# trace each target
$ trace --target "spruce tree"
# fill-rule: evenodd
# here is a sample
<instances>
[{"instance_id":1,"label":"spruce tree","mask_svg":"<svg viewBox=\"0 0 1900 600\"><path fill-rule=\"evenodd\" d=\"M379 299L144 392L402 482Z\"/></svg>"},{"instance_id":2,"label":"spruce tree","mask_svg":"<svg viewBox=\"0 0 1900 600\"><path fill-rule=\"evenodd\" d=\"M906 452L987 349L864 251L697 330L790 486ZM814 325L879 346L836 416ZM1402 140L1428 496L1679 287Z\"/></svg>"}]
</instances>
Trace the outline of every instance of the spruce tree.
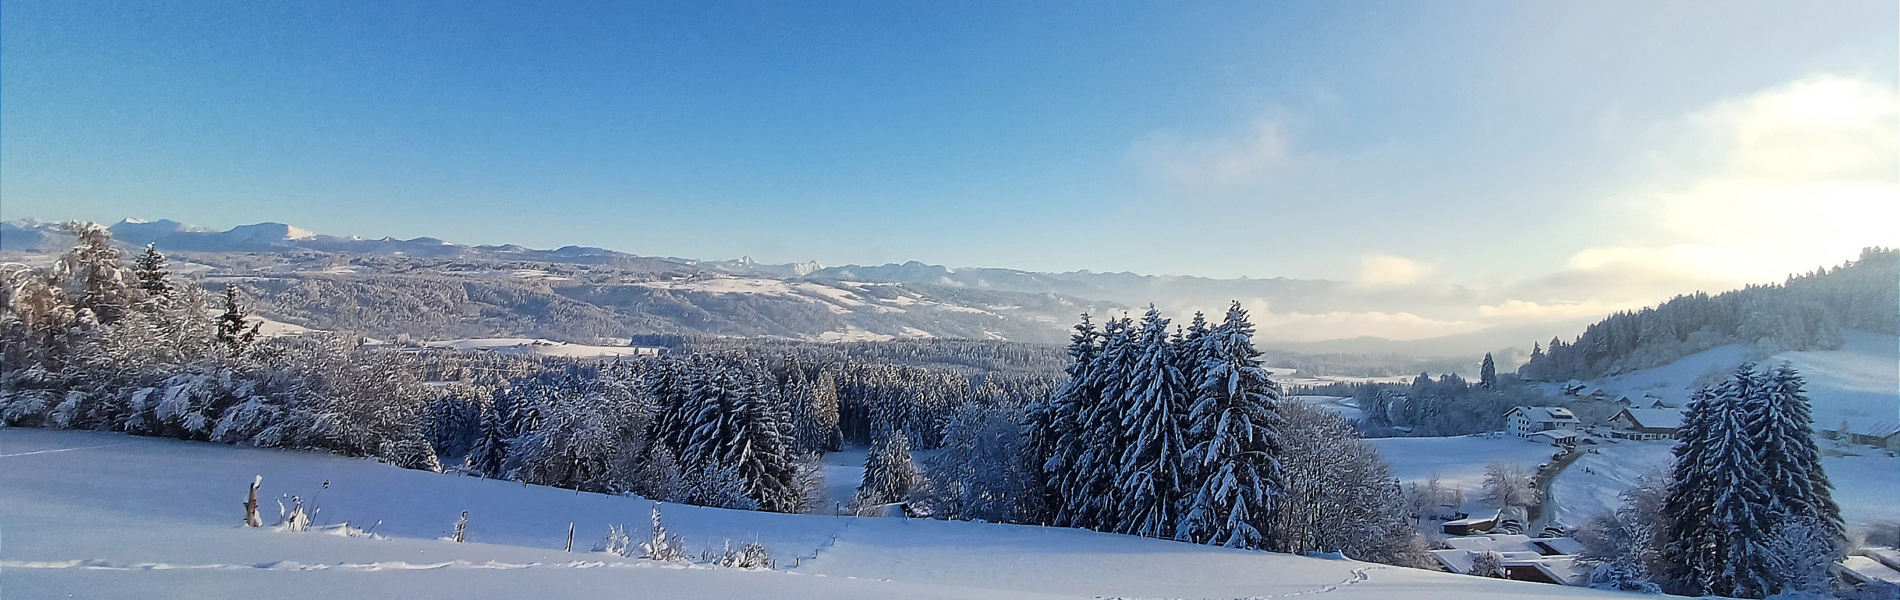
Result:
<instances>
[{"instance_id":1,"label":"spruce tree","mask_svg":"<svg viewBox=\"0 0 1900 600\"><path fill-rule=\"evenodd\" d=\"M133 269L138 285L149 299L164 298L169 296L172 289L165 257L157 251L154 244L148 244L142 254L135 259Z\"/></svg>"},{"instance_id":2,"label":"spruce tree","mask_svg":"<svg viewBox=\"0 0 1900 600\"><path fill-rule=\"evenodd\" d=\"M1686 583L1694 577L1691 557L1701 550L1691 542L1692 536L1708 520L1709 490L1704 466L1708 452L1707 444L1713 412L1720 403L1711 389L1705 387L1692 393L1682 412L1682 419L1677 435L1678 441L1672 451L1674 461L1663 509L1667 538L1671 541L1665 552L1670 571L1664 575L1669 579Z\"/></svg>"},{"instance_id":3,"label":"spruce tree","mask_svg":"<svg viewBox=\"0 0 1900 600\"><path fill-rule=\"evenodd\" d=\"M666 448L673 457L683 454L695 427L698 407L691 393L693 382L702 380L705 375L698 356L694 355L686 362L671 358L660 359L646 374L646 386L658 409L651 436L654 443Z\"/></svg>"},{"instance_id":4,"label":"spruce tree","mask_svg":"<svg viewBox=\"0 0 1900 600\"><path fill-rule=\"evenodd\" d=\"M1190 385L1196 384L1202 380L1202 371L1209 356L1205 341L1212 331L1203 313L1197 311L1173 350L1176 358L1176 364Z\"/></svg>"},{"instance_id":5,"label":"spruce tree","mask_svg":"<svg viewBox=\"0 0 1900 600\"><path fill-rule=\"evenodd\" d=\"M1744 363L1727 382L1695 396L1689 407L1697 413L1692 427L1686 420L1678 448L1676 474L1665 510L1674 539L1668 550L1674 578L1681 590L1694 594L1762 598L1776 590L1776 559L1773 548L1774 516L1770 509L1769 488L1746 421L1752 404L1759 398L1764 381L1750 363Z\"/></svg>"},{"instance_id":6,"label":"spruce tree","mask_svg":"<svg viewBox=\"0 0 1900 600\"><path fill-rule=\"evenodd\" d=\"M1071 486L1074 471L1071 467L1088 445L1081 424L1098 400L1088 386L1090 378L1089 369L1100 352L1101 337L1087 313L1083 313L1066 351L1072 362L1064 369L1069 379L1050 394L1036 398L1025 408L1024 421L1026 446L1031 465L1038 473L1042 496L1033 521L1040 522L1066 520L1063 515L1063 490Z\"/></svg>"},{"instance_id":7,"label":"spruce tree","mask_svg":"<svg viewBox=\"0 0 1900 600\"><path fill-rule=\"evenodd\" d=\"M1806 517L1815 519L1823 534L1838 546L1846 541L1838 505L1831 499L1831 485L1823 469L1819 450L1813 439L1811 407L1803 387L1804 381L1790 363L1784 362L1769 372L1754 398L1748 403L1747 426L1752 444L1759 454L1763 477L1768 487L1770 510L1782 517Z\"/></svg>"},{"instance_id":8,"label":"spruce tree","mask_svg":"<svg viewBox=\"0 0 1900 600\"><path fill-rule=\"evenodd\" d=\"M718 466L733 467L721 461L728 455L728 447L736 441L734 419L740 412L737 383L732 369L725 365L709 365L702 371L705 375L695 378L691 392L693 409L687 438L680 458L691 470L699 471Z\"/></svg>"},{"instance_id":9,"label":"spruce tree","mask_svg":"<svg viewBox=\"0 0 1900 600\"><path fill-rule=\"evenodd\" d=\"M817 377L808 379L801 370L795 370L789 393L796 409L793 416L796 435L796 448L801 451L836 451L842 449L838 447L839 402L835 380L830 371L820 371Z\"/></svg>"},{"instance_id":10,"label":"spruce tree","mask_svg":"<svg viewBox=\"0 0 1900 600\"><path fill-rule=\"evenodd\" d=\"M1188 437L1196 442L1186 455L1188 469L1197 478L1176 535L1176 539L1241 548L1263 548L1274 535L1271 531L1274 504L1285 489L1280 464L1282 418L1278 413L1281 391L1262 367L1251 337L1254 329L1237 301L1230 308L1224 322L1207 334L1202 342L1205 359L1189 419Z\"/></svg>"},{"instance_id":11,"label":"spruce tree","mask_svg":"<svg viewBox=\"0 0 1900 600\"><path fill-rule=\"evenodd\" d=\"M1188 408L1188 384L1178 368L1167 333L1168 321L1151 305L1142 321L1137 344L1139 357L1128 379L1121 422L1127 442L1121 455L1117 488L1120 496L1116 531L1147 537L1172 537L1176 532L1180 499L1186 489L1186 475L1183 471L1184 438L1182 428Z\"/></svg>"},{"instance_id":12,"label":"spruce tree","mask_svg":"<svg viewBox=\"0 0 1900 600\"><path fill-rule=\"evenodd\" d=\"M1546 366L1544 362L1544 354L1541 343L1535 341L1529 359L1518 371L1521 376L1527 379L1540 381L1545 379L1542 373L1542 368Z\"/></svg>"},{"instance_id":13,"label":"spruce tree","mask_svg":"<svg viewBox=\"0 0 1900 600\"><path fill-rule=\"evenodd\" d=\"M1772 524L1766 483L1743 419L1748 396L1731 393L1723 395L1722 408L1712 423L1707 466L1711 499L1710 518L1691 540L1707 550L1696 558L1704 559L1699 579L1704 593L1728 596L1760 598L1769 594L1775 578L1771 544Z\"/></svg>"},{"instance_id":14,"label":"spruce tree","mask_svg":"<svg viewBox=\"0 0 1900 600\"><path fill-rule=\"evenodd\" d=\"M224 311L218 319L216 338L226 349L229 357L234 358L242 357L256 340L262 321L251 323L239 301L235 283L227 283L225 288Z\"/></svg>"},{"instance_id":15,"label":"spruce tree","mask_svg":"<svg viewBox=\"0 0 1900 600\"><path fill-rule=\"evenodd\" d=\"M1480 387L1487 389L1496 389L1498 384L1495 364L1491 353L1486 353L1481 364L1480 383Z\"/></svg>"},{"instance_id":16,"label":"spruce tree","mask_svg":"<svg viewBox=\"0 0 1900 600\"><path fill-rule=\"evenodd\" d=\"M853 504L860 510L897 502L904 502L921 480L921 475L910 454L909 437L900 429L890 432L867 454L863 480Z\"/></svg>"},{"instance_id":17,"label":"spruce tree","mask_svg":"<svg viewBox=\"0 0 1900 600\"><path fill-rule=\"evenodd\" d=\"M803 505L801 491L794 486L795 465L792 458L789 420L780 400L767 382L768 375L760 367L742 375L735 414L731 416L730 434L733 438L727 443L722 463L735 466L746 486L747 494L764 510L779 512L797 512Z\"/></svg>"},{"instance_id":18,"label":"spruce tree","mask_svg":"<svg viewBox=\"0 0 1900 600\"><path fill-rule=\"evenodd\" d=\"M1117 522L1115 516L1120 497L1116 484L1122 450L1127 446L1127 431L1121 418L1125 413L1129 377L1139 356L1137 341L1132 338L1131 321L1125 316L1119 319L1111 318L1103 327L1101 352L1090 365L1084 385L1093 402L1078 405L1079 429L1074 433L1081 443L1079 453L1067 466L1070 476L1063 488L1064 506L1056 525L1113 531Z\"/></svg>"},{"instance_id":19,"label":"spruce tree","mask_svg":"<svg viewBox=\"0 0 1900 600\"><path fill-rule=\"evenodd\" d=\"M517 394L512 390L498 390L491 403L482 411L479 433L467 459L468 468L484 477L501 477L503 466L507 461L509 441L519 434L519 414L517 410Z\"/></svg>"}]
</instances>

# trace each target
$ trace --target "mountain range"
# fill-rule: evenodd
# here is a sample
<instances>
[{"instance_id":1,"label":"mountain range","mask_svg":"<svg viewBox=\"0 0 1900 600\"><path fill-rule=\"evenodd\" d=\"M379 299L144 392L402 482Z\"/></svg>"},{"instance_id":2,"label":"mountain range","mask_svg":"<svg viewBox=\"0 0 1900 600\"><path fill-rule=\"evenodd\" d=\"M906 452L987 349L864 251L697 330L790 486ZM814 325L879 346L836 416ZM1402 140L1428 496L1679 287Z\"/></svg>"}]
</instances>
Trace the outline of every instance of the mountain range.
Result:
<instances>
[{"instance_id":1,"label":"mountain range","mask_svg":"<svg viewBox=\"0 0 1900 600\"><path fill-rule=\"evenodd\" d=\"M823 341L934 337L1062 342L1079 313L1131 313L1152 304L1179 319L1197 310L1220 314L1231 300L1240 300L1256 313L1262 347L1305 352L1455 356L1513 349L1579 328L1585 321L1498 327L1422 339L1396 340L1364 335L1292 339L1276 335L1276 327L1289 319L1345 313L1436 316L1469 309L1479 294L1457 286L1423 286L1401 293L1321 279L1232 279L1081 271L1050 273L1000 268L956 268L913 261L880 265L764 264L751 259L713 260L643 256L595 247L570 246L548 250L512 245L463 245L429 237L406 239L324 235L282 223L259 223L218 231L172 221L127 219L109 227L117 241L130 249L151 244L212 281L236 281L256 296L260 309L273 318L313 328L353 330L372 335L475 336L532 335L587 343L655 334L761 335ZM71 246L71 238L54 223L24 220L0 224L0 251L16 257L56 254Z\"/></svg>"}]
</instances>

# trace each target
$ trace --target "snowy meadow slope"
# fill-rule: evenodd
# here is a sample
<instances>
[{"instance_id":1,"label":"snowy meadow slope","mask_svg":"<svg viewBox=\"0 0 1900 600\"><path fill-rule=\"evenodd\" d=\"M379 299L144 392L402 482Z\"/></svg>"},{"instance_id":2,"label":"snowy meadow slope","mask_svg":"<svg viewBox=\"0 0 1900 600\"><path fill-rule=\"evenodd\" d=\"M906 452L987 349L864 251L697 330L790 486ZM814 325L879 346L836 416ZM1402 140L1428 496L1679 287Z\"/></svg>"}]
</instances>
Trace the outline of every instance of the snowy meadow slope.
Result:
<instances>
[{"instance_id":1,"label":"snowy meadow slope","mask_svg":"<svg viewBox=\"0 0 1900 600\"><path fill-rule=\"evenodd\" d=\"M1713 374L1725 375L1746 359L1770 365L1788 361L1804 376L1817 431L1831 430L1844 422L1879 423L1900 421L1900 359L1895 358L1900 342L1895 336L1847 329L1843 334L1846 342L1840 349L1784 352L1764 356L1743 345L1726 345L1699 352L1662 366L1593 381L1613 396L1624 395L1637 399L1647 395L1680 407L1691 393ZM1670 450L1674 442L1618 440L1600 447L1564 471L1553 481L1552 494L1558 521L1574 525L1596 513L1616 506L1616 495L1632 485L1636 477L1653 468L1667 469L1672 461ZM1834 495L1851 529L1862 529L1875 521L1900 521L1900 457L1871 447L1823 441L1823 464L1835 488Z\"/></svg>"},{"instance_id":2,"label":"snowy meadow slope","mask_svg":"<svg viewBox=\"0 0 1900 600\"><path fill-rule=\"evenodd\" d=\"M776 571L750 571L650 562L585 551L610 525L625 524L636 539L645 536L649 501L401 469L373 462L316 454L90 432L0 428L0 519L9 525L0 558L0 576L10 597L57 597L82 589L97 598L334 597L478 598L630 596L680 598L1071 598L1094 597L1199 598L1282 598L1320 593L1337 598L1409 598L1614 597L1610 592L1451 575L1350 561L1237 551L1078 530L976 523L778 514L666 505L666 524L694 549L757 539L779 560ZM347 522L375 533L375 538L245 528L239 505L251 476L261 474L267 514L280 494L303 494L321 508L318 524ZM443 540L463 510L469 511L469 544ZM577 530L574 553L562 552L569 523Z\"/></svg>"}]
</instances>

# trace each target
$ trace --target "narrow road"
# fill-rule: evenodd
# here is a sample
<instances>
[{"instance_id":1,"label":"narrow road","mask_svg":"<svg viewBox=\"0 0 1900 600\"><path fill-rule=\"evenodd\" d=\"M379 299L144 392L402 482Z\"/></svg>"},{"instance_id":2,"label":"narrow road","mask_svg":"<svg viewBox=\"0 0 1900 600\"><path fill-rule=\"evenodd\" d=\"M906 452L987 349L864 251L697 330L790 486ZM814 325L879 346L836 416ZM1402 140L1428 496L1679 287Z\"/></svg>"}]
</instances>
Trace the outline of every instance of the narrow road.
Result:
<instances>
[{"instance_id":1,"label":"narrow road","mask_svg":"<svg viewBox=\"0 0 1900 600\"><path fill-rule=\"evenodd\" d=\"M1535 485L1540 503L1534 507L1530 522L1527 527L1526 534L1535 537L1550 525L1551 515L1555 512L1550 490L1555 478L1569 466L1590 451L1579 446L1577 449L1550 463L1550 467L1535 478Z\"/></svg>"}]
</instances>

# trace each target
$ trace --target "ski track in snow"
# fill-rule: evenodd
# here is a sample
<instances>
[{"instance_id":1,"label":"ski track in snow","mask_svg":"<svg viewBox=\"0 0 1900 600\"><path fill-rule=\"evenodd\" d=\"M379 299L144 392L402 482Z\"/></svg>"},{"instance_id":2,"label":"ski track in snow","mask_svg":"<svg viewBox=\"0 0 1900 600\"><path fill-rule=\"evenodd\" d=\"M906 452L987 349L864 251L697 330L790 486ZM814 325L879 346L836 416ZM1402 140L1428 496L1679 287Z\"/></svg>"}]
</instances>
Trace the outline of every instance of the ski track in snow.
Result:
<instances>
[{"instance_id":1,"label":"ski track in snow","mask_svg":"<svg viewBox=\"0 0 1900 600\"><path fill-rule=\"evenodd\" d=\"M1369 579L1368 571L1374 569L1380 569L1385 567L1368 567L1351 569L1351 577L1338 583L1328 585L1313 589L1289 592L1282 594L1272 594L1260 596L1250 596L1238 598L1232 600L1271 600L1277 598L1288 598L1334 592L1341 588L1364 582ZM1106 600L1146 600L1124 597L1097 597ZM1168 599L1172 600L1183 600L1181 599Z\"/></svg>"},{"instance_id":2,"label":"ski track in snow","mask_svg":"<svg viewBox=\"0 0 1900 600\"><path fill-rule=\"evenodd\" d=\"M129 441L119 443L80 447L68 448L49 449L7 454L0 454L0 458L6 458L45 454L103 448L124 445L134 443Z\"/></svg>"}]
</instances>

